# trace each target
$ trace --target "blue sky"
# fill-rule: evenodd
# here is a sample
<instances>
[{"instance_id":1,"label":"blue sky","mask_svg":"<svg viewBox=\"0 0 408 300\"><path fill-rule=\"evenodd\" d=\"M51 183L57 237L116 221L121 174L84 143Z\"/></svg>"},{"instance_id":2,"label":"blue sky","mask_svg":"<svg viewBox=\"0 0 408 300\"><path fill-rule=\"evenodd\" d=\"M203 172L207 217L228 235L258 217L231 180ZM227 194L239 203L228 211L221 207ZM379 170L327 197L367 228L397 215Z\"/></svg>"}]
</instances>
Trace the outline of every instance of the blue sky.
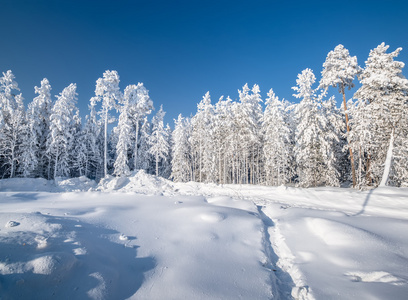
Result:
<instances>
[{"instance_id":1,"label":"blue sky","mask_svg":"<svg viewBox=\"0 0 408 300\"><path fill-rule=\"evenodd\" d=\"M357 55L359 63L362 67L370 51L383 41L390 46L390 51L403 47L399 60L408 63L408 0L392 1L222 1L176 1L132 1L40 0L36 1L0 0L0 72L12 69L27 104L34 96L34 88L45 76L49 79L55 96L72 82L77 83L79 98L78 104L82 116L88 113L87 108L90 98L94 95L95 83L105 70L117 70L121 78L121 89L132 83L143 82L150 92L156 108L163 104L168 123L180 113L186 116L196 112L196 106L206 91L210 91L214 104L222 94L236 100L238 96L237 90L247 83L251 86L256 83L260 85L263 100L271 87L279 97L294 101L291 88L295 83L297 74L308 67L313 70L318 80L327 53L340 43L350 50L351 55Z\"/></svg>"}]
</instances>

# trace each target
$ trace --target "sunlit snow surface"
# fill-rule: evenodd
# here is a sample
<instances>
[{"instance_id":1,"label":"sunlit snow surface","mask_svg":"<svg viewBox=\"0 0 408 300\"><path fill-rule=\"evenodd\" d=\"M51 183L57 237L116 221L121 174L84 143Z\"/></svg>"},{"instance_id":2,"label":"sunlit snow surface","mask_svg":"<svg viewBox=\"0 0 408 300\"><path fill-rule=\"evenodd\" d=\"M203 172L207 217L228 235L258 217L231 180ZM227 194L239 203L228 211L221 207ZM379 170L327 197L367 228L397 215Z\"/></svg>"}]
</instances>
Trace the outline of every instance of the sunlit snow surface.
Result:
<instances>
[{"instance_id":1,"label":"sunlit snow surface","mask_svg":"<svg viewBox=\"0 0 408 300\"><path fill-rule=\"evenodd\" d=\"M0 179L0 299L292 299L405 299L408 294L408 189L384 188L368 191L334 188L305 189L240 185L209 185L194 183L174 183L139 172L128 178L106 178L97 185L85 178L57 180L55 184L41 179Z\"/></svg>"}]
</instances>

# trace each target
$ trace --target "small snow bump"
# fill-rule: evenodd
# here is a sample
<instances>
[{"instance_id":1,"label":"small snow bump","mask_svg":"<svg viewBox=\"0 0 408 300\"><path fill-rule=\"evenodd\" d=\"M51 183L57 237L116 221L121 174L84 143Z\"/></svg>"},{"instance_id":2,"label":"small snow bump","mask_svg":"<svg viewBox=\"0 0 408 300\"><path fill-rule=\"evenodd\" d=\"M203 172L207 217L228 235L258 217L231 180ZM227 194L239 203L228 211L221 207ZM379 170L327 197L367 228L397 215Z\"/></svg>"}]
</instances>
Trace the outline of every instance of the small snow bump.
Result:
<instances>
[{"instance_id":1,"label":"small snow bump","mask_svg":"<svg viewBox=\"0 0 408 300\"><path fill-rule=\"evenodd\" d=\"M76 256L83 255L87 254L87 252L85 248L77 248L73 249L73 251Z\"/></svg>"},{"instance_id":2,"label":"small snow bump","mask_svg":"<svg viewBox=\"0 0 408 300\"><path fill-rule=\"evenodd\" d=\"M8 221L5 226L7 228L15 227L20 225L20 223L15 221Z\"/></svg>"},{"instance_id":3,"label":"small snow bump","mask_svg":"<svg viewBox=\"0 0 408 300\"><path fill-rule=\"evenodd\" d=\"M122 234L119 236L119 239L123 241L128 240L128 237L126 235Z\"/></svg>"},{"instance_id":4,"label":"small snow bump","mask_svg":"<svg viewBox=\"0 0 408 300\"><path fill-rule=\"evenodd\" d=\"M200 215L201 219L208 222L213 223L219 222L225 219L227 217L224 214L216 212L210 212L212 213L208 213L202 214Z\"/></svg>"},{"instance_id":5,"label":"small snow bump","mask_svg":"<svg viewBox=\"0 0 408 300\"><path fill-rule=\"evenodd\" d=\"M47 238L46 238L42 236L37 236L36 235L35 240L37 243L37 247L38 249L42 249L46 248L48 244L47 243Z\"/></svg>"},{"instance_id":6,"label":"small snow bump","mask_svg":"<svg viewBox=\"0 0 408 300\"><path fill-rule=\"evenodd\" d=\"M343 274L348 277L349 277L352 282L377 282L388 283L394 285L400 285L407 284L407 281L406 281L391 274L387 272L381 271L378 271L374 272L350 272Z\"/></svg>"}]
</instances>

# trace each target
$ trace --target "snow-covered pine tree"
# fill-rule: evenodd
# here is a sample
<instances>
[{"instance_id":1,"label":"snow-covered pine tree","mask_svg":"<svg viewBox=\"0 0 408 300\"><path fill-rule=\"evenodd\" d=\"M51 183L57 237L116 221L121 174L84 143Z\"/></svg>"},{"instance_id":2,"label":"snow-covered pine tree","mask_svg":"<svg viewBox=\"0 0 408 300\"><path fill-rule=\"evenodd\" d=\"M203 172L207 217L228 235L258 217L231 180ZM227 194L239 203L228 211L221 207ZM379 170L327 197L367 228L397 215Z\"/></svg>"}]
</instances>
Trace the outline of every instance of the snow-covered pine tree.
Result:
<instances>
[{"instance_id":1,"label":"snow-covered pine tree","mask_svg":"<svg viewBox=\"0 0 408 300\"><path fill-rule=\"evenodd\" d=\"M102 108L100 112L104 123L104 176L108 175L108 124L110 120L109 111L117 107L117 103L121 102L122 96L119 88L119 84L120 80L117 71L112 71L108 70L103 73L103 78L99 78L96 82L96 86L95 93L97 97L98 101L102 101Z\"/></svg>"},{"instance_id":2,"label":"snow-covered pine tree","mask_svg":"<svg viewBox=\"0 0 408 300\"><path fill-rule=\"evenodd\" d=\"M213 138L215 151L216 163L218 170L218 183L226 183L230 180L229 176L230 172L230 165L232 162L232 151L229 147L232 145L233 133L232 126L233 128L233 117L231 109L232 101L228 96L224 101L224 97L221 97L215 106L215 115L213 119Z\"/></svg>"},{"instance_id":3,"label":"snow-covered pine tree","mask_svg":"<svg viewBox=\"0 0 408 300\"><path fill-rule=\"evenodd\" d=\"M170 178L171 174L172 166L172 159L173 161L172 153L171 149L173 148L172 133L171 127L168 123L165 128L167 141L169 151L168 149L167 157L163 160L162 161L162 172L161 176L167 179Z\"/></svg>"},{"instance_id":4,"label":"snow-covered pine tree","mask_svg":"<svg viewBox=\"0 0 408 300\"><path fill-rule=\"evenodd\" d=\"M71 172L71 177L86 176L87 167L88 161L87 145L85 130L81 129L74 134L74 143L72 151L71 159L72 163Z\"/></svg>"},{"instance_id":5,"label":"snow-covered pine tree","mask_svg":"<svg viewBox=\"0 0 408 300\"><path fill-rule=\"evenodd\" d=\"M22 151L21 156L19 163L18 173L23 177L27 178L28 177L35 177L36 171L39 165L36 154L34 149L36 149L37 145L37 141L35 133L28 119L27 118L26 131L24 135L25 137L22 142L21 147Z\"/></svg>"},{"instance_id":6,"label":"snow-covered pine tree","mask_svg":"<svg viewBox=\"0 0 408 300\"><path fill-rule=\"evenodd\" d=\"M57 99L52 109L50 119L50 131L49 136L47 139L47 155L52 159L53 167L53 178L62 176L64 177L70 175L72 162L70 154L73 149L74 135L76 131L76 124L75 120L77 95L76 90L76 84L71 84L66 88L57 96Z\"/></svg>"},{"instance_id":7,"label":"snow-covered pine tree","mask_svg":"<svg viewBox=\"0 0 408 300\"><path fill-rule=\"evenodd\" d=\"M152 133L149 140L150 147L149 152L154 158L155 162L155 172L156 176L161 175L161 170L159 170L159 166L161 167L165 159L166 161L169 151L169 146L167 136L167 132L164 126L163 120L165 113L161 105L160 109L153 118L152 123Z\"/></svg>"},{"instance_id":8,"label":"snow-covered pine tree","mask_svg":"<svg viewBox=\"0 0 408 300\"><path fill-rule=\"evenodd\" d=\"M96 117L96 112L95 108L97 100L95 96L90 99L89 110L90 110L89 114L86 118L86 123L84 129L83 128L84 143L86 146L86 162L84 171L84 175L92 179L100 179L99 172L103 167L103 152L102 148L103 144L102 130L101 126Z\"/></svg>"},{"instance_id":9,"label":"snow-covered pine tree","mask_svg":"<svg viewBox=\"0 0 408 300\"><path fill-rule=\"evenodd\" d=\"M240 147L240 169L241 167L240 175L241 179L240 182L254 184L258 183L260 171L258 167L259 165L262 152L261 147L261 128L262 108L260 103L262 102L259 86L255 84L251 91L246 83L242 89L242 91L238 89L240 102L235 113L235 121L239 129L238 136Z\"/></svg>"},{"instance_id":10,"label":"snow-covered pine tree","mask_svg":"<svg viewBox=\"0 0 408 300\"><path fill-rule=\"evenodd\" d=\"M243 174L244 170L242 161L244 161L243 156L243 148L241 134L242 129L239 119L241 115L241 103L235 102L231 102L231 125L229 128L229 134L227 138L228 152L230 159L230 168L231 176L230 182L234 184L243 183Z\"/></svg>"},{"instance_id":11,"label":"snow-covered pine tree","mask_svg":"<svg viewBox=\"0 0 408 300\"><path fill-rule=\"evenodd\" d=\"M187 182L192 180L192 166L191 149L191 145L189 141L191 134L191 124L189 119L183 118L181 113L175 121L175 128L172 134L172 170L171 177L174 181L179 182Z\"/></svg>"},{"instance_id":12,"label":"snow-covered pine tree","mask_svg":"<svg viewBox=\"0 0 408 300\"><path fill-rule=\"evenodd\" d=\"M73 140L73 144L71 154L71 159L72 164L71 169L71 177L85 176L86 172L86 168L88 156L87 157L86 137L85 132L82 128L82 123L81 119L79 115L79 110L75 109L74 121Z\"/></svg>"},{"instance_id":13,"label":"snow-covered pine tree","mask_svg":"<svg viewBox=\"0 0 408 300\"><path fill-rule=\"evenodd\" d=\"M266 177L265 179L267 184L272 185L280 185L288 183L291 178L290 167L292 152L291 154L290 134L291 132L286 120L287 119L284 105L275 94L271 88L268 93L268 97L265 101L266 106L262 120L262 132L264 135L263 155L265 172Z\"/></svg>"},{"instance_id":14,"label":"snow-covered pine tree","mask_svg":"<svg viewBox=\"0 0 408 300\"><path fill-rule=\"evenodd\" d=\"M44 78L41 82L40 87L35 86L35 93L38 94L28 106L27 116L29 128L30 147L26 150L33 153L26 153L27 158L31 156L37 162L33 165L28 158L27 160L27 167L25 168L26 176L30 175L36 177L50 178L51 176L50 161L46 154L47 144L47 137L49 136L50 124L50 118L52 106L51 91L51 86L47 78ZM30 171L28 171L30 163L34 169Z\"/></svg>"},{"instance_id":15,"label":"snow-covered pine tree","mask_svg":"<svg viewBox=\"0 0 408 300\"><path fill-rule=\"evenodd\" d=\"M361 105L356 108L355 112L361 119L355 121L353 125L359 123L366 124L370 133L370 141L369 145L360 144L359 147L366 148L360 153L366 161L365 165L366 169L365 172L367 184L378 185L382 177L384 170L388 148L394 146L394 153L398 153L398 156L387 160L393 165L390 179L392 183L399 185L406 179L399 178L405 172L406 164L406 158L402 153L406 153L405 142L408 123L407 119L408 103L408 80L403 76L402 71L405 63L394 60L399 54L402 49L401 47L390 53L387 53L389 46L383 43L371 50L364 69L360 77L361 86L354 96L358 100ZM357 132L354 137L358 139L363 132ZM390 145L390 140L395 137L394 143ZM357 131L358 125L351 129Z\"/></svg>"},{"instance_id":16,"label":"snow-covered pine tree","mask_svg":"<svg viewBox=\"0 0 408 300\"><path fill-rule=\"evenodd\" d=\"M324 94L317 97L316 92L312 87L315 81L315 77L311 69L305 69L302 73L298 75L297 84L293 89L298 93L293 95L302 100L296 107L296 111L297 127L295 137L296 144L294 148L294 152L297 165L297 172L299 185L305 187L324 185L324 184L338 186L339 184L338 177L339 175L335 167L334 146L334 142L338 136L333 131L325 114L326 110L322 108L322 101Z\"/></svg>"},{"instance_id":17,"label":"snow-covered pine tree","mask_svg":"<svg viewBox=\"0 0 408 300\"><path fill-rule=\"evenodd\" d=\"M151 134L151 129L150 124L147 117L145 117L142 124L140 131L140 138L138 154L138 159L137 166L139 166L139 169L144 170L148 173L152 172L151 171L152 163L152 157L150 153L149 152L150 146L149 142Z\"/></svg>"},{"instance_id":18,"label":"snow-covered pine tree","mask_svg":"<svg viewBox=\"0 0 408 300\"><path fill-rule=\"evenodd\" d=\"M209 91L207 92L197 106L197 113L192 119L192 130L191 141L194 160L194 165L193 169L196 171L195 178L200 182L214 182L216 179L216 170L213 153L212 132L212 120L214 113Z\"/></svg>"},{"instance_id":19,"label":"snow-covered pine tree","mask_svg":"<svg viewBox=\"0 0 408 300\"><path fill-rule=\"evenodd\" d=\"M296 113L296 108L298 105L298 103L291 103L285 99L281 101L284 102L285 112L285 116L287 117L286 122L287 125L289 130L289 141L290 145L289 146L291 150L290 153L291 153L288 174L290 180L289 182L291 183L295 181L296 171L297 167L296 166L296 160L294 154L294 148L296 143L295 140L296 128L297 124Z\"/></svg>"},{"instance_id":20,"label":"snow-covered pine tree","mask_svg":"<svg viewBox=\"0 0 408 300\"><path fill-rule=\"evenodd\" d=\"M124 97L125 101L128 101L129 111L129 118L131 119L133 128L134 135L133 140L133 169L135 170L139 169L138 161L139 151L138 152L139 144L139 131L140 125L144 118L151 113L154 108L153 103L149 96L149 91L144 87L143 83L139 83L136 85L131 85L127 86L124 92Z\"/></svg>"},{"instance_id":21,"label":"snow-covered pine tree","mask_svg":"<svg viewBox=\"0 0 408 300\"><path fill-rule=\"evenodd\" d=\"M121 109L118 124L118 130L119 134L118 137L118 141L116 145L116 157L114 165L114 174L118 176L126 176L130 174L130 169L128 163L129 159L128 155L130 151L131 143L132 125L131 120L129 114L129 98L125 96L124 104Z\"/></svg>"},{"instance_id":22,"label":"snow-covered pine tree","mask_svg":"<svg viewBox=\"0 0 408 300\"><path fill-rule=\"evenodd\" d=\"M351 89L354 85L353 81L355 77L361 73L361 69L358 65L356 56L351 57L348 50L344 46L340 44L333 50L328 53L326 60L323 65L322 78L321 77L319 88L327 90L331 86L338 88L343 97L343 102L346 128L348 135L350 131L349 121L346 102L345 91L346 88ZM354 188L356 185L356 179L354 158L352 148L349 147L353 184Z\"/></svg>"},{"instance_id":23,"label":"snow-covered pine tree","mask_svg":"<svg viewBox=\"0 0 408 300\"><path fill-rule=\"evenodd\" d=\"M344 154L343 149L346 144L346 140L342 138L344 130L344 123L342 115L340 111L336 106L336 102L334 96L325 101L326 93L323 93L319 96L318 100L321 105L319 117L320 128L323 128L320 137L321 153L326 167L322 171L321 176L324 181L325 185L332 186L339 186L340 182L340 171L341 163L344 163Z\"/></svg>"},{"instance_id":24,"label":"snow-covered pine tree","mask_svg":"<svg viewBox=\"0 0 408 300\"><path fill-rule=\"evenodd\" d=\"M2 176L15 177L17 168L23 152L22 145L27 136L27 128L22 94L14 95L13 90L19 90L18 85L14 80L14 76L11 70L8 71L3 73L3 75L0 79L0 160L0 168Z\"/></svg>"}]
</instances>

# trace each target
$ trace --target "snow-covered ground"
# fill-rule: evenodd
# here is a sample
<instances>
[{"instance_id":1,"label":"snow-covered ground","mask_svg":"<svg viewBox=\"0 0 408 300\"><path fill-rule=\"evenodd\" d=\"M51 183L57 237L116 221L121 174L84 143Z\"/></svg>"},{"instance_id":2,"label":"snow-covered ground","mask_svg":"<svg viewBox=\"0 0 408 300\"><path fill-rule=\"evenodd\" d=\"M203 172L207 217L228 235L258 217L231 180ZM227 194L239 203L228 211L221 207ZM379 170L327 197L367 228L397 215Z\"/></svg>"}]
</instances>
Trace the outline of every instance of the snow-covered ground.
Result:
<instances>
[{"instance_id":1,"label":"snow-covered ground","mask_svg":"<svg viewBox=\"0 0 408 300\"><path fill-rule=\"evenodd\" d=\"M0 299L260 299L408 299L408 189L384 187L368 191L358 191L342 188L323 188L307 189L242 185L210 185L195 183L175 183L140 172L128 178L106 178L97 184L85 178L58 180L54 183L39 179L12 179L0 180Z\"/></svg>"}]
</instances>

